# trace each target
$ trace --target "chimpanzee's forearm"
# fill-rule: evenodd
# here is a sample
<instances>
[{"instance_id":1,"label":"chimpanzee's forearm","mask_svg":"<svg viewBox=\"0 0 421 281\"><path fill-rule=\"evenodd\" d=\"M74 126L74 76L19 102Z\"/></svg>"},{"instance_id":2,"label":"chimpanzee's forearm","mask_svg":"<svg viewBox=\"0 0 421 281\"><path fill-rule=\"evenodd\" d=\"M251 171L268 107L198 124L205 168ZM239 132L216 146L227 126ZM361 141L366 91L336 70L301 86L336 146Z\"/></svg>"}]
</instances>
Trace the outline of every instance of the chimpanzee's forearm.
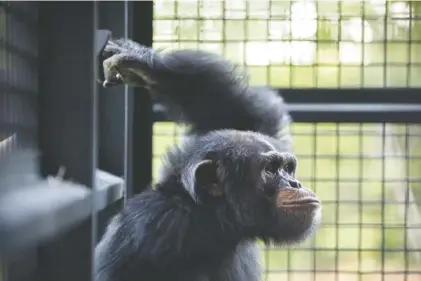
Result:
<instances>
[{"instance_id":1,"label":"chimpanzee's forearm","mask_svg":"<svg viewBox=\"0 0 421 281\"><path fill-rule=\"evenodd\" d=\"M172 118L176 121L183 121L190 125L193 133L205 133L211 130L222 129L233 129L257 131L273 137L278 137L280 131L288 121L288 116L282 98L273 90L266 88L249 88L247 75L225 59L217 55L199 50L182 50L166 52L160 52L140 45L130 40L118 40L105 49L117 53L109 59L123 77L123 82L130 85L147 87L154 96L166 106Z\"/></svg>"}]
</instances>

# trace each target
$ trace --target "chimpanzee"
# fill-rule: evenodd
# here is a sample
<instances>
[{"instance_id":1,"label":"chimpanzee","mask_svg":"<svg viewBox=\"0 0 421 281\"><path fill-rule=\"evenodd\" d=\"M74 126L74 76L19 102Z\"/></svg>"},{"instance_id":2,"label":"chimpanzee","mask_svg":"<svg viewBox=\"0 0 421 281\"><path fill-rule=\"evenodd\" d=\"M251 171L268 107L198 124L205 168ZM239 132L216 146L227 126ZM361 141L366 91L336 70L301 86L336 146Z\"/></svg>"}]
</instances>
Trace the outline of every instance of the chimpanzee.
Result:
<instances>
[{"instance_id":1,"label":"chimpanzee","mask_svg":"<svg viewBox=\"0 0 421 281\"><path fill-rule=\"evenodd\" d=\"M246 73L218 55L198 50L158 51L125 39L110 39L103 53L104 87L110 87L122 84L144 88L166 106L172 119L190 125L185 141L168 152L157 183L130 199L119 214L112 219L95 252L96 281L260 281L259 253L256 241L260 240L268 244L289 244L301 241L313 233L320 221L321 203L313 192L303 186L294 178L298 160L290 153L292 142L288 131L289 117L282 99L275 91L267 88L251 88Z\"/></svg>"}]
</instances>

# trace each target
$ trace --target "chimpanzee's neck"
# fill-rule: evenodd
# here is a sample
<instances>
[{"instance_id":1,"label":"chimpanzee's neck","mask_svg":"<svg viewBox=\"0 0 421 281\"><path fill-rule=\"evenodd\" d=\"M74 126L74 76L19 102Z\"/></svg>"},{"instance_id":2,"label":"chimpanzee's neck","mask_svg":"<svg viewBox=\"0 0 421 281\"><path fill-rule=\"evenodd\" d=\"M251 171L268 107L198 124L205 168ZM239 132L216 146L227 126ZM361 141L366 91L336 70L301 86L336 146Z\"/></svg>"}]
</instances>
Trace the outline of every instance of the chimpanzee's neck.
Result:
<instances>
[{"instance_id":1,"label":"chimpanzee's neck","mask_svg":"<svg viewBox=\"0 0 421 281\"><path fill-rule=\"evenodd\" d=\"M224 206L217 206L203 205L196 202L185 189L180 187L158 184L155 189L165 197L168 203L174 206L174 218L178 222L174 222L174 226L179 227L178 231L183 232L184 239L182 248L186 251L193 257L198 256L208 257L212 260L212 256L219 257L230 253L244 240L239 230L236 226L229 214L229 210Z\"/></svg>"}]
</instances>

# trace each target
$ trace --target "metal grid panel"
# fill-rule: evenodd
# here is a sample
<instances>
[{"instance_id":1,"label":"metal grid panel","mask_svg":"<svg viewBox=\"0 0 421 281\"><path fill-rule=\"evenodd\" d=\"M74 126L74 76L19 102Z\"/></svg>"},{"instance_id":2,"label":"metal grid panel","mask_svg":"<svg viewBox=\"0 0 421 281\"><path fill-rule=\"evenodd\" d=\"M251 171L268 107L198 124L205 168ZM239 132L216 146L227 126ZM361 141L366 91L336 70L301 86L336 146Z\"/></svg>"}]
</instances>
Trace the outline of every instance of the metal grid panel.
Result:
<instances>
[{"instance_id":1,"label":"metal grid panel","mask_svg":"<svg viewBox=\"0 0 421 281\"><path fill-rule=\"evenodd\" d=\"M5 165L8 160L7 156L9 152L17 147L33 148L37 147L37 109L38 75L36 61L38 54L37 35L36 26L38 11L36 3L11 2L1 1L0 6L0 165ZM35 162L27 161L14 169L25 174L27 180L33 179L37 168ZM10 174L1 173L5 166L0 166L0 175L2 182L0 186L0 195L8 188L22 187L18 184L11 187L4 184ZM4 260L0 260L0 280L6 280L8 273L8 265ZM20 269L27 269L23 265Z\"/></svg>"},{"instance_id":2,"label":"metal grid panel","mask_svg":"<svg viewBox=\"0 0 421 281\"><path fill-rule=\"evenodd\" d=\"M37 18L37 8L36 3L6 2L0 3L0 111L0 142L14 135L17 145L36 147L37 107L38 77L37 66L36 62L38 53L36 24Z\"/></svg>"},{"instance_id":3,"label":"metal grid panel","mask_svg":"<svg viewBox=\"0 0 421 281\"><path fill-rule=\"evenodd\" d=\"M162 0L155 2L154 40L156 47L175 48L196 47L223 54L231 60L247 67L250 73L253 84L269 84L275 87L377 87L420 86L421 60L421 21L417 16L421 10L421 4L416 1L309 1L272 1L268 0L196 1L176 1Z\"/></svg>"},{"instance_id":4,"label":"metal grid panel","mask_svg":"<svg viewBox=\"0 0 421 281\"><path fill-rule=\"evenodd\" d=\"M308 87L420 87L421 61L421 23L415 15L420 15L421 1L270 1L266 0L194 1L155 1L154 30L154 46L168 48L200 48L222 54L229 59L248 68L253 84L287 88ZM281 249L267 249L262 256L266 280L421 280L421 221L419 209L421 202L421 157L420 126L403 124L345 124L329 123L305 124L294 123L293 128L295 150L300 162L298 174L302 181L316 191L324 202L323 223L315 237L300 245ZM161 157L169 146L180 140L183 129L171 123L157 122L154 126L154 178L156 178Z\"/></svg>"}]
</instances>

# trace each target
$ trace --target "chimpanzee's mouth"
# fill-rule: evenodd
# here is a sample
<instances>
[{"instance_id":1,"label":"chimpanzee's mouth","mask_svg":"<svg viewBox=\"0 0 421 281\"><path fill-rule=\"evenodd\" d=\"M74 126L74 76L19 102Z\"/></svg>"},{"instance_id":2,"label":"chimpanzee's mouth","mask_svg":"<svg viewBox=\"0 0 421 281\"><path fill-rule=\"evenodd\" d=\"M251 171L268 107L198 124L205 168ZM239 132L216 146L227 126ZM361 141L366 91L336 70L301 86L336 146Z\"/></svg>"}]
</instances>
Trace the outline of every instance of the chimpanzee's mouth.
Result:
<instances>
[{"instance_id":1,"label":"chimpanzee's mouth","mask_svg":"<svg viewBox=\"0 0 421 281\"><path fill-rule=\"evenodd\" d=\"M321 202L316 198L310 197L306 197L304 198L299 198L301 199L282 201L282 204L281 202L280 207L291 208L319 208L321 204Z\"/></svg>"}]
</instances>

